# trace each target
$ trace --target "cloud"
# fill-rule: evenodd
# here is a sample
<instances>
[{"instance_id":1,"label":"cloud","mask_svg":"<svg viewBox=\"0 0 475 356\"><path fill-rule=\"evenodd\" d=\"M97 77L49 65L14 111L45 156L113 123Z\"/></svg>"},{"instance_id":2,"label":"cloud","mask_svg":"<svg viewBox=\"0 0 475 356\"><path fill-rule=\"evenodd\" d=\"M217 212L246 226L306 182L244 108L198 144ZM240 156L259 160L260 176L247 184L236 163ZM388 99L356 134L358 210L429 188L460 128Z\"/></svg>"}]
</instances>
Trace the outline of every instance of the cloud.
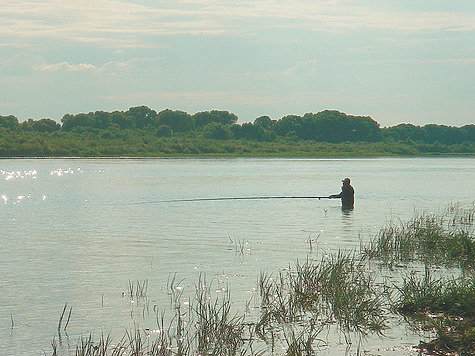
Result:
<instances>
[{"instance_id":1,"label":"cloud","mask_svg":"<svg viewBox=\"0 0 475 356\"><path fill-rule=\"evenodd\" d=\"M294 28L316 31L344 31L378 29L393 31L475 31L475 14L467 11L463 8L459 11L418 11L403 7L397 8L382 1L376 4L372 1L330 0L265 0L243 1L199 0L197 1L184 1L188 4L201 5L199 14L205 16L216 16L222 19L221 25L232 24L240 25L242 20L246 20L250 30L266 27L287 29Z\"/></svg>"},{"instance_id":2,"label":"cloud","mask_svg":"<svg viewBox=\"0 0 475 356\"><path fill-rule=\"evenodd\" d=\"M102 72L114 75L120 72L150 72L154 70L160 70L162 66L162 58L158 57L154 58L150 58L144 57L140 58L136 57L126 61L111 61L106 63L99 68L99 71Z\"/></svg>"},{"instance_id":3,"label":"cloud","mask_svg":"<svg viewBox=\"0 0 475 356\"><path fill-rule=\"evenodd\" d=\"M2 0L0 7L0 23L2 23L2 37L10 42L12 37L27 42L35 38L54 39L79 42L94 43L110 47L124 47L157 46L156 37L179 34L198 35L235 35L249 36L266 29L299 29L307 31L332 31L343 32L373 29L392 31L475 31L475 14L469 12L417 11L404 8L391 8L383 3L376 5L364 1L334 0L319 1L301 0L243 0L239 1L208 0L172 2L168 1L155 1L147 6L123 0L67 0L31 1Z\"/></svg>"},{"instance_id":4,"label":"cloud","mask_svg":"<svg viewBox=\"0 0 475 356\"><path fill-rule=\"evenodd\" d=\"M316 74L317 62L315 59L311 59L304 61L300 61L295 65L289 68L282 73L285 75L314 75Z\"/></svg>"},{"instance_id":5,"label":"cloud","mask_svg":"<svg viewBox=\"0 0 475 356\"><path fill-rule=\"evenodd\" d=\"M450 59L434 60L434 63L442 63L461 64L475 64L475 58L454 58Z\"/></svg>"},{"instance_id":6,"label":"cloud","mask_svg":"<svg viewBox=\"0 0 475 356\"><path fill-rule=\"evenodd\" d=\"M370 65L379 64L384 63L388 65L413 63L418 64L445 64L462 65L475 64L475 58L444 58L440 59L428 58L423 59L398 59L386 60L388 59L378 61L374 60L370 61L363 61L359 63Z\"/></svg>"},{"instance_id":7,"label":"cloud","mask_svg":"<svg viewBox=\"0 0 475 356\"><path fill-rule=\"evenodd\" d=\"M40 72L86 72L105 73L114 75L119 72L142 71L146 71L152 68L156 68L160 66L161 60L160 58L133 58L129 60L121 62L119 61L110 61L100 66L96 66L92 64L81 63L77 64L71 64L67 62L63 62L51 64L43 63L32 67L33 70Z\"/></svg>"},{"instance_id":8,"label":"cloud","mask_svg":"<svg viewBox=\"0 0 475 356\"><path fill-rule=\"evenodd\" d=\"M97 69L94 65L90 64L83 64L83 63L75 65L65 62L53 64L43 64L32 68L37 71L44 72L90 72L97 71Z\"/></svg>"},{"instance_id":9,"label":"cloud","mask_svg":"<svg viewBox=\"0 0 475 356\"><path fill-rule=\"evenodd\" d=\"M146 6L123 1L105 0L72 0L66 1L54 0L38 2L34 1L27 1L3 0L0 4L0 23L2 23L2 33L0 37L9 38L17 38L21 41L30 41L34 39L53 39L76 42L96 43L109 47L157 47L157 43L150 41L150 37L163 36L175 34L207 34L218 33L222 31L206 10L202 9L197 10L181 9L172 7Z\"/></svg>"}]
</instances>

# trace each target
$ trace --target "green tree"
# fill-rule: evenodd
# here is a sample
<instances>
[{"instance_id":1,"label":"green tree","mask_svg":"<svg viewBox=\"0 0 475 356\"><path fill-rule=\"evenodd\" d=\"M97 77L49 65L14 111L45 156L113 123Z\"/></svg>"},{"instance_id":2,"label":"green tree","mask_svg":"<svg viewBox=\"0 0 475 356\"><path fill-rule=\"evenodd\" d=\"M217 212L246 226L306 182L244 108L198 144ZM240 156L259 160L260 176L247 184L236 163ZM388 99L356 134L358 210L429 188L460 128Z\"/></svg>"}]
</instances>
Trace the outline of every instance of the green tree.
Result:
<instances>
[{"instance_id":1,"label":"green tree","mask_svg":"<svg viewBox=\"0 0 475 356\"><path fill-rule=\"evenodd\" d=\"M402 141L409 142L407 141L418 142L427 142L427 131L422 128L422 127L411 124L400 124L395 126L383 129L382 132L384 138L388 139L392 139L395 141Z\"/></svg>"},{"instance_id":2,"label":"green tree","mask_svg":"<svg viewBox=\"0 0 475 356\"><path fill-rule=\"evenodd\" d=\"M155 110L150 109L146 106L138 106L136 107L132 107L124 114L127 116L132 117L135 122L135 127L142 129L150 126L154 127L158 127L159 122L158 121L158 115Z\"/></svg>"},{"instance_id":3,"label":"green tree","mask_svg":"<svg viewBox=\"0 0 475 356\"><path fill-rule=\"evenodd\" d=\"M235 138L242 138L250 140L263 141L266 137L264 128L263 127L259 125L255 125L251 123L244 123L241 125L241 129L238 137Z\"/></svg>"},{"instance_id":4,"label":"green tree","mask_svg":"<svg viewBox=\"0 0 475 356\"><path fill-rule=\"evenodd\" d=\"M158 123L161 125L165 125L171 128L172 131L177 132L188 132L194 129L194 121L192 117L188 113L181 111L174 111L167 109L162 111L158 115Z\"/></svg>"},{"instance_id":5,"label":"green tree","mask_svg":"<svg viewBox=\"0 0 475 356\"><path fill-rule=\"evenodd\" d=\"M451 144L462 143L469 140L466 130L460 129L459 128L442 125L429 124L424 126L424 130L427 132L426 138L426 142L434 143L437 142L444 144Z\"/></svg>"},{"instance_id":6,"label":"green tree","mask_svg":"<svg viewBox=\"0 0 475 356\"><path fill-rule=\"evenodd\" d=\"M475 125L473 124L469 124L471 125L466 125L461 127L460 129L465 131L467 135L467 141L470 142L475 142Z\"/></svg>"},{"instance_id":7,"label":"green tree","mask_svg":"<svg viewBox=\"0 0 475 356\"><path fill-rule=\"evenodd\" d=\"M297 131L299 138L310 139L320 141L333 143L348 142L357 142L361 141L368 142L373 142L380 141L382 137L380 128L378 123L369 117L355 116L348 115L334 110L326 110L315 114L309 113L304 115L301 133Z\"/></svg>"},{"instance_id":8,"label":"green tree","mask_svg":"<svg viewBox=\"0 0 475 356\"><path fill-rule=\"evenodd\" d=\"M302 117L295 115L287 115L282 118L276 122L274 129L277 134L281 136L286 136L289 132L294 131L295 131L298 136L298 133L303 131L302 126L302 121L303 123Z\"/></svg>"},{"instance_id":9,"label":"green tree","mask_svg":"<svg viewBox=\"0 0 475 356\"><path fill-rule=\"evenodd\" d=\"M27 120L20 123L19 122L18 128L19 128L23 131L32 131L34 130L33 125L34 120L31 118L27 119Z\"/></svg>"},{"instance_id":10,"label":"green tree","mask_svg":"<svg viewBox=\"0 0 475 356\"><path fill-rule=\"evenodd\" d=\"M101 111L97 111L93 114L94 120L94 127L97 128L102 129L106 129L110 126L111 122L111 114L107 112Z\"/></svg>"},{"instance_id":11,"label":"green tree","mask_svg":"<svg viewBox=\"0 0 475 356\"><path fill-rule=\"evenodd\" d=\"M155 135L157 137L171 137L172 135L172 129L167 125L160 125L157 129Z\"/></svg>"},{"instance_id":12,"label":"green tree","mask_svg":"<svg viewBox=\"0 0 475 356\"><path fill-rule=\"evenodd\" d=\"M233 135L230 129L224 125L220 123L214 122L212 122L208 124L202 129L204 137L210 139L222 140L226 140L230 139L234 136Z\"/></svg>"},{"instance_id":13,"label":"green tree","mask_svg":"<svg viewBox=\"0 0 475 356\"><path fill-rule=\"evenodd\" d=\"M125 112L116 111L111 114L111 123L114 124L118 125L118 126L121 130L130 129L135 127L135 122L133 118L133 117L125 115Z\"/></svg>"},{"instance_id":14,"label":"green tree","mask_svg":"<svg viewBox=\"0 0 475 356\"><path fill-rule=\"evenodd\" d=\"M17 128L19 124L18 119L14 116L13 115L5 116L0 115L0 127L11 129L15 129Z\"/></svg>"},{"instance_id":15,"label":"green tree","mask_svg":"<svg viewBox=\"0 0 475 356\"><path fill-rule=\"evenodd\" d=\"M193 115L193 118L195 122L196 127L202 127L212 122L219 123L226 126L230 126L236 123L238 119L236 115L227 111L222 111L215 110L211 111L200 112Z\"/></svg>"},{"instance_id":16,"label":"green tree","mask_svg":"<svg viewBox=\"0 0 475 356\"><path fill-rule=\"evenodd\" d=\"M75 128L90 128L94 127L95 120L92 113L90 114L81 113L76 115L68 114L64 115L62 119L61 118L62 124L62 131L70 131Z\"/></svg>"},{"instance_id":17,"label":"green tree","mask_svg":"<svg viewBox=\"0 0 475 356\"><path fill-rule=\"evenodd\" d=\"M61 129L61 125L55 121L51 119L44 118L37 121L32 121L32 126L34 131L41 132L51 132L58 131Z\"/></svg>"},{"instance_id":18,"label":"green tree","mask_svg":"<svg viewBox=\"0 0 475 356\"><path fill-rule=\"evenodd\" d=\"M273 120L268 116L260 116L254 120L254 125L258 125L262 127L267 130L274 130L277 121Z\"/></svg>"}]
</instances>

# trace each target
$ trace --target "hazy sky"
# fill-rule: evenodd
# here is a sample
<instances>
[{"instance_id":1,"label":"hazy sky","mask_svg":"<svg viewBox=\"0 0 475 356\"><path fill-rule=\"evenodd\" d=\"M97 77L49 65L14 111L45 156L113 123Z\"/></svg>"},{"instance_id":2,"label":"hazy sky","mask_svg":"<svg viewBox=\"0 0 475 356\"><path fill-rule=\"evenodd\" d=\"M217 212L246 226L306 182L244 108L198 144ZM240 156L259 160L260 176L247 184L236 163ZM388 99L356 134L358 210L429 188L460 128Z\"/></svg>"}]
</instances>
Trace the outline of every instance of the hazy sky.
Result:
<instances>
[{"instance_id":1,"label":"hazy sky","mask_svg":"<svg viewBox=\"0 0 475 356\"><path fill-rule=\"evenodd\" d=\"M307 0L185 0L181 1L149 0L0 0L0 115L14 114L19 120L49 118L59 121L65 113L124 110L132 106L146 105L158 112L166 108L193 113L212 109L227 110L238 115L241 123L263 115L278 119L285 115L333 109L356 115L369 115L385 127L404 122L418 124L435 123L459 126L475 122L475 0Z\"/></svg>"}]
</instances>

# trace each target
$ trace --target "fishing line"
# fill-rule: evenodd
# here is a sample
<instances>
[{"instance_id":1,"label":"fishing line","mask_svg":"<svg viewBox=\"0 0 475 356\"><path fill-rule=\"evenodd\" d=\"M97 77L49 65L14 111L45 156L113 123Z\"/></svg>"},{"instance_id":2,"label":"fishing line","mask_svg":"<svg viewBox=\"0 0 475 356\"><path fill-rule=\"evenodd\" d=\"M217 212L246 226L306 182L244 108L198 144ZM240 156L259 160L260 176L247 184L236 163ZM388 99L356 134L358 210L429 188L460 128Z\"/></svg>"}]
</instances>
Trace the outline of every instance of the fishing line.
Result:
<instances>
[{"instance_id":1,"label":"fishing line","mask_svg":"<svg viewBox=\"0 0 475 356\"><path fill-rule=\"evenodd\" d=\"M253 200L276 199L334 199L328 196L252 196L250 197L228 197L206 198L180 199L167 200L157 201L153 201L134 203L135 204L147 204L162 203L185 202L189 202L212 201L235 200Z\"/></svg>"}]
</instances>

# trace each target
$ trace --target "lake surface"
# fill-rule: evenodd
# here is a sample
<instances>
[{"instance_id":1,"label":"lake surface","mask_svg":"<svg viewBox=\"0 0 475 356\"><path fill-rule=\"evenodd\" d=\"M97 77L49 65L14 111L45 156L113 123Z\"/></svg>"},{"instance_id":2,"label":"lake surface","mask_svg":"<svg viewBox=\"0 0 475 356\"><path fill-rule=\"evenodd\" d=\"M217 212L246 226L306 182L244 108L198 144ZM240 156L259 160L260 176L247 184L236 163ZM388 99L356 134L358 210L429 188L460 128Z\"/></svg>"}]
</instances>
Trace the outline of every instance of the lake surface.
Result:
<instances>
[{"instance_id":1,"label":"lake surface","mask_svg":"<svg viewBox=\"0 0 475 356\"><path fill-rule=\"evenodd\" d=\"M0 266L2 286L0 297L0 355L36 355L51 354L51 341L57 333L58 321L66 301L72 309L67 341L74 345L79 335L100 334L122 335L136 323L143 328L154 328L153 321L139 315L140 311L126 297L130 282L148 283L147 295L166 310L168 300L166 289L167 282L175 273L185 288L192 290L201 272L220 289L229 288L235 307L239 310L255 292L256 282L261 271L275 272L308 255L310 239L313 249L325 252L357 248L390 221L411 219L416 211L443 211L450 203L473 204L475 193L475 158L388 158L384 159L82 159L0 160L0 200L1 234ZM350 177L356 192L355 210L348 212L341 211L339 200L286 199L168 202L178 199L267 196L313 196L339 193L343 177ZM376 337L368 339L363 348L371 352L387 347L386 354L417 343L418 337L399 330L383 341ZM342 345L331 345L325 354L337 354Z\"/></svg>"}]
</instances>

